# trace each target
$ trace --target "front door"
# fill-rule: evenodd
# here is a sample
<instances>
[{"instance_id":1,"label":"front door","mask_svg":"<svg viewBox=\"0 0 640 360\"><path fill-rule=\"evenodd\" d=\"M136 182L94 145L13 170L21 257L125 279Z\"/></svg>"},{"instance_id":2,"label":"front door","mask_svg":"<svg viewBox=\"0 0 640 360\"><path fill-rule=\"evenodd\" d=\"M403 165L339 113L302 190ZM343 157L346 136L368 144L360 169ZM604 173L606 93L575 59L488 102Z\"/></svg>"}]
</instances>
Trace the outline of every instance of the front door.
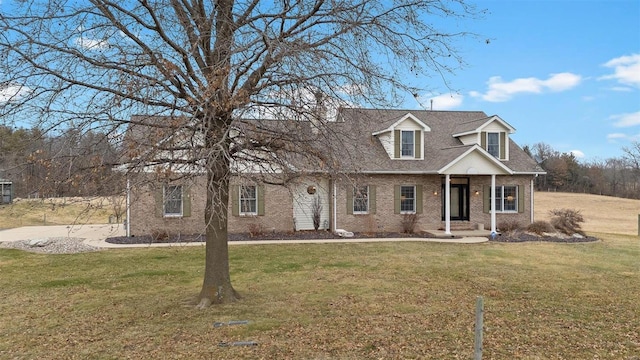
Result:
<instances>
[{"instance_id":1,"label":"front door","mask_svg":"<svg viewBox=\"0 0 640 360\"><path fill-rule=\"evenodd\" d=\"M317 221L318 229L329 229L330 223L329 183L328 179L318 179L310 178L296 186L293 195L293 211L295 230L314 230L315 226L314 222Z\"/></svg>"},{"instance_id":2,"label":"front door","mask_svg":"<svg viewBox=\"0 0 640 360\"><path fill-rule=\"evenodd\" d=\"M450 186L450 220L459 221L469 221L469 187L467 179L462 179L467 181L463 182L459 180L451 183ZM445 209L444 205L445 201L445 190L443 184L442 192L442 220L445 221Z\"/></svg>"}]
</instances>

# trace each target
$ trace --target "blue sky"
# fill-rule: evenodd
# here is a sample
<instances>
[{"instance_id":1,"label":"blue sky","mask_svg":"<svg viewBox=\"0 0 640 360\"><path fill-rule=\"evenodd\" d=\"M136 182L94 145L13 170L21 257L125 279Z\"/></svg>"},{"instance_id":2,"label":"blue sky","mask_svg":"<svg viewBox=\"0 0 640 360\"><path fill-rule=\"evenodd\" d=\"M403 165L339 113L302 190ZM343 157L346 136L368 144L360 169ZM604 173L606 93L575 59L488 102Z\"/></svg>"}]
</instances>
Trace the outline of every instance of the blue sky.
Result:
<instances>
[{"instance_id":1,"label":"blue sky","mask_svg":"<svg viewBox=\"0 0 640 360\"><path fill-rule=\"evenodd\" d=\"M496 114L516 128L513 139L522 146L543 142L562 152L573 152L581 161L602 160L623 155L622 147L640 140L640 0L578 1L565 1L477 0L476 5L489 11L485 18L471 23L470 29L488 40L488 44L471 38L457 46L467 63L466 67L448 78L454 92L450 93L444 86L419 98L423 106L429 107L429 99L434 98L434 110L481 110L490 115ZM405 102L406 108L420 108L412 97Z\"/></svg>"},{"instance_id":2,"label":"blue sky","mask_svg":"<svg viewBox=\"0 0 640 360\"><path fill-rule=\"evenodd\" d=\"M437 75L423 80L433 91L419 95L420 104L427 109L432 98L434 110L481 110L490 115L496 114L516 128L513 139L522 146L543 142L562 152L572 152L583 161L602 160L623 155L622 147L640 140L640 0L468 0L489 11L483 19L457 22L459 26L479 34L479 38L469 38L455 45L467 64L465 68L446 78L451 89L446 88ZM0 91L0 101L26 90L16 86ZM408 96L402 107L409 109L422 107L412 96Z\"/></svg>"}]
</instances>

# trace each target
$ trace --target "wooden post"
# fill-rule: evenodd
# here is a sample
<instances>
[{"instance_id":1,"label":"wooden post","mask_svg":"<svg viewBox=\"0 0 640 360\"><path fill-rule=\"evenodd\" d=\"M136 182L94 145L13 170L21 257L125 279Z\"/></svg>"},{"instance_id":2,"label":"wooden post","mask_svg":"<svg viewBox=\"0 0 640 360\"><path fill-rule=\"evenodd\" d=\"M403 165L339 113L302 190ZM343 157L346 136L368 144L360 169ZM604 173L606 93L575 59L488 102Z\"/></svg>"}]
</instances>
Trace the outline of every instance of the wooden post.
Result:
<instances>
[{"instance_id":1,"label":"wooden post","mask_svg":"<svg viewBox=\"0 0 640 360\"><path fill-rule=\"evenodd\" d=\"M483 298L478 295L476 303L476 311L475 334L474 359L475 360L482 360L482 353L483 331Z\"/></svg>"}]
</instances>

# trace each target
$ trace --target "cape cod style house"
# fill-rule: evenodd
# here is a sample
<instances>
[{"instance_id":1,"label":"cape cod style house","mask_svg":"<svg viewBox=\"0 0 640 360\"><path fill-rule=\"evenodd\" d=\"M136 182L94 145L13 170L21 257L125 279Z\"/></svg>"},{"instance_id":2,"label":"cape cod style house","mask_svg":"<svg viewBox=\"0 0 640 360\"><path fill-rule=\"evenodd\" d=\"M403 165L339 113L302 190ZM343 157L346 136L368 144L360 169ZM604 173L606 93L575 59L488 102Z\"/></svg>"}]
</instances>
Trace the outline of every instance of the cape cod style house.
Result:
<instances>
[{"instance_id":1,"label":"cape cod style house","mask_svg":"<svg viewBox=\"0 0 640 360\"><path fill-rule=\"evenodd\" d=\"M335 141L331 150L339 154L341 172L328 173L312 167L301 177L287 186L273 185L251 180L250 175L232 179L230 190L228 232L312 230L316 228L330 230L342 229L353 232L401 232L403 219L409 214L417 214L415 231L442 230L449 234L458 229L484 229L496 231L501 221L518 222L524 225L533 222L533 178L545 172L510 137L516 130L497 115L490 116L480 111L391 110L344 108L339 110L336 120L323 125L336 134L349 134L348 141ZM165 183L150 184L131 188L131 202L128 221L131 235L151 234L156 231L185 234L204 233L205 183L201 176Z\"/></svg>"}]
</instances>

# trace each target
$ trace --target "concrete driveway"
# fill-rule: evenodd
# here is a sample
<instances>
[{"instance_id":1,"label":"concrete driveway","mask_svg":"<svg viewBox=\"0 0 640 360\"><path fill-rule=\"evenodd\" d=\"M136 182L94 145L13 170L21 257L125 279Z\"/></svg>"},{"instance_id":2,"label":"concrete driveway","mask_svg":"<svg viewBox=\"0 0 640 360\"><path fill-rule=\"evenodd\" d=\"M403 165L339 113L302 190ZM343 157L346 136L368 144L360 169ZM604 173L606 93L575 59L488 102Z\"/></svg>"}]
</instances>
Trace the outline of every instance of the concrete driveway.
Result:
<instances>
[{"instance_id":1,"label":"concrete driveway","mask_svg":"<svg viewBox=\"0 0 640 360\"><path fill-rule=\"evenodd\" d=\"M125 230L122 224L93 224L89 225L67 225L45 226L30 226L0 230L0 242L27 240L42 238L59 237L64 237L83 238L85 243L96 246L100 246L99 244L104 242L105 238L125 235Z\"/></svg>"},{"instance_id":2,"label":"concrete driveway","mask_svg":"<svg viewBox=\"0 0 640 360\"><path fill-rule=\"evenodd\" d=\"M138 244L114 244L108 243L104 240L110 237L125 236L126 232L122 224L94 224L90 225L70 225L48 226L30 226L10 229L0 230L0 242L27 240L56 237L84 238L83 243L97 247L110 248L143 247L156 246L163 247L167 246L204 245L204 243L186 243ZM351 238L304 240L271 240L237 241L228 242L232 245L285 244L304 243L353 243L407 241L416 242L468 243L479 243L488 241L487 237L481 236L471 234L461 234L462 238Z\"/></svg>"}]
</instances>

